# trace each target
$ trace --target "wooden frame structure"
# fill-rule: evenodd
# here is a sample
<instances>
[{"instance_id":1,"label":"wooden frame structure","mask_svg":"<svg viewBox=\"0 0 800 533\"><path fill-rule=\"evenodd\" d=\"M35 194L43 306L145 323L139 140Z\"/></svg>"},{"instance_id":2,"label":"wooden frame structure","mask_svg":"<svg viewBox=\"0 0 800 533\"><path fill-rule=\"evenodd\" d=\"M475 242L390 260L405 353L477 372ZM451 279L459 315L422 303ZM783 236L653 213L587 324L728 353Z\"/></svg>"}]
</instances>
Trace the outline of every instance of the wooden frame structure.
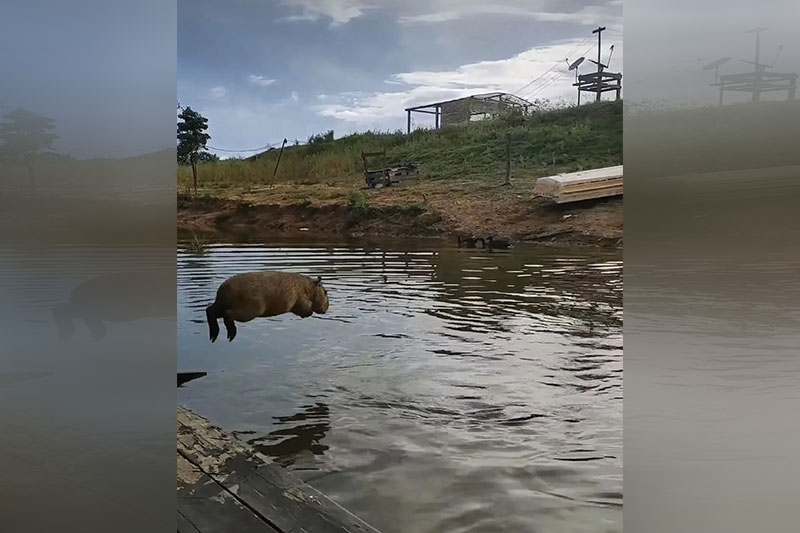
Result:
<instances>
[{"instance_id":1,"label":"wooden frame structure","mask_svg":"<svg viewBox=\"0 0 800 533\"><path fill-rule=\"evenodd\" d=\"M577 88L580 100L580 92L596 93L596 101L600 101L603 92L616 91L615 99L620 101L622 86L622 73L607 72L600 70L595 72L584 74L578 76L578 82L572 84Z\"/></svg>"},{"instance_id":2,"label":"wooden frame structure","mask_svg":"<svg viewBox=\"0 0 800 533\"><path fill-rule=\"evenodd\" d=\"M530 111L533 106L531 102L511 94L502 92L494 92L475 95L406 108L407 118L407 133L411 134L411 125L412 113L430 114L435 116L435 129L451 124L466 122L470 121L473 116L480 115L496 116L505 107L510 107L520 109L526 114Z\"/></svg>"},{"instance_id":3,"label":"wooden frame structure","mask_svg":"<svg viewBox=\"0 0 800 533\"><path fill-rule=\"evenodd\" d=\"M761 70L755 72L725 75L720 75L718 82L710 85L719 87L719 106L723 105L724 91L752 93L752 102L760 102L760 95L764 92L787 91L787 99L792 101L796 97L798 74L784 73L768 73Z\"/></svg>"},{"instance_id":4,"label":"wooden frame structure","mask_svg":"<svg viewBox=\"0 0 800 533\"><path fill-rule=\"evenodd\" d=\"M710 85L719 87L719 106L723 105L724 91L752 93L751 101L760 102L760 97L762 92L787 91L787 100L795 99L797 87L798 73L770 73L765 71L774 67L777 55L771 64L761 63L760 58L761 43L760 33L768 28L761 27L747 31L755 34L755 54L754 61L742 60L744 62L752 64L755 69L751 72L747 73L723 75L719 76L719 80ZM778 50L779 55L782 46Z\"/></svg>"}]
</instances>

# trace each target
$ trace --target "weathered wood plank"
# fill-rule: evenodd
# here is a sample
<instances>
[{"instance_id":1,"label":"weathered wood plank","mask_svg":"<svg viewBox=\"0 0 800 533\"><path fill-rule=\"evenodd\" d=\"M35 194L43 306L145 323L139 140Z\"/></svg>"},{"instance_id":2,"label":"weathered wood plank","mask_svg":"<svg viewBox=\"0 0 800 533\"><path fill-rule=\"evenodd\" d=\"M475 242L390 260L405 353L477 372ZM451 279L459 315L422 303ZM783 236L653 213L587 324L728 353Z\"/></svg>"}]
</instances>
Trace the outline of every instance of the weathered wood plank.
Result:
<instances>
[{"instance_id":1,"label":"weathered wood plank","mask_svg":"<svg viewBox=\"0 0 800 533\"><path fill-rule=\"evenodd\" d=\"M207 484L200 479L205 476L265 523L280 532L299 531L310 533L378 533L375 529L334 502L317 490L307 485L285 470L254 450L251 446L211 425L208 421L186 409L178 407L178 454L184 460L182 473L179 467L179 478L184 477L184 488L190 485L193 495L206 495L213 496L211 488L202 488ZM188 501L179 502L179 511ZM208 530L199 527L203 533Z\"/></svg>"},{"instance_id":2,"label":"weathered wood plank","mask_svg":"<svg viewBox=\"0 0 800 533\"><path fill-rule=\"evenodd\" d=\"M262 533L279 533L277 530L242 503L235 495L230 493L228 489L204 473L179 454L177 458L178 486L177 499L178 533L224 533L231 532Z\"/></svg>"}]
</instances>

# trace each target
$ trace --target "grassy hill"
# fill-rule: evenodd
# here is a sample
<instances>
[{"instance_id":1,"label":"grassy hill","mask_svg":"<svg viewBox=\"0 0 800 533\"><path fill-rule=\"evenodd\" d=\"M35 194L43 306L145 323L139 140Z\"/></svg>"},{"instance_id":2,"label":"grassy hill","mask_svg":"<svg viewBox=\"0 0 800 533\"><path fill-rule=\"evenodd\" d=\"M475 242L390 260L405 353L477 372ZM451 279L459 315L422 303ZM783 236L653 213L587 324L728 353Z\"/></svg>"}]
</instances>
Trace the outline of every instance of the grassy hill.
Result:
<instances>
[{"instance_id":1,"label":"grassy hill","mask_svg":"<svg viewBox=\"0 0 800 533\"><path fill-rule=\"evenodd\" d=\"M530 117L511 116L449 127L438 130L416 130L412 134L367 132L350 135L331 141L298 146L289 146L284 150L276 178L276 182L321 183L351 181L355 184L363 181L363 166L360 153L387 150L387 163L412 162L419 164L423 179L472 178L478 180L495 180L502 177L505 169L505 135L511 134L512 166L516 174L549 174L553 170L578 170L618 164L622 161L622 102L609 102L536 113ZM279 151L275 148L252 159L227 160L201 165L199 172L199 181L203 189L250 186L270 183ZM181 166L178 171L178 183L187 187L191 182L191 169Z\"/></svg>"},{"instance_id":2,"label":"grassy hill","mask_svg":"<svg viewBox=\"0 0 800 533\"><path fill-rule=\"evenodd\" d=\"M622 102L603 102L596 104L543 111L527 117L512 115L434 130L418 130L411 134L366 132L326 141L324 135L316 136L319 141L285 148L273 183L272 177L279 151L274 149L251 158L204 163L199 168L199 190L196 196L191 189L191 168L179 166L179 226L197 229L218 229L285 233L300 229L311 233L358 234L431 235L456 232L483 235L493 233L520 239L536 238L546 232L570 229L615 242L622 236L622 200L611 201L594 209L584 206L575 208L569 224L560 222L568 209L553 209L531 195L536 178L556 173L622 164ZM361 153L386 150L385 164L416 163L421 177L397 187L365 191ZM511 186L504 186L507 135L511 141Z\"/></svg>"},{"instance_id":3,"label":"grassy hill","mask_svg":"<svg viewBox=\"0 0 800 533\"><path fill-rule=\"evenodd\" d=\"M629 155L627 163L629 172L641 179L752 168L765 168L800 164L800 100L752 103L673 110L647 110L636 113L626 114L624 144Z\"/></svg>"}]
</instances>

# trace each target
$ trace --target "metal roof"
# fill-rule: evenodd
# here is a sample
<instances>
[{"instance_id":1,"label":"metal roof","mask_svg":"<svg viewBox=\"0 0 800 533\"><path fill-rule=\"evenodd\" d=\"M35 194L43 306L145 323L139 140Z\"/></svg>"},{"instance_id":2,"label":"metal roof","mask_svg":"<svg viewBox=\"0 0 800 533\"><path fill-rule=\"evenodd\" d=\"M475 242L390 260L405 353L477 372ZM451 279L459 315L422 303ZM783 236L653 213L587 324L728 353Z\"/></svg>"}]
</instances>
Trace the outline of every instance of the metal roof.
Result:
<instances>
[{"instance_id":1,"label":"metal roof","mask_svg":"<svg viewBox=\"0 0 800 533\"><path fill-rule=\"evenodd\" d=\"M492 92L488 93L485 93L467 96L450 100L435 102L423 105L407 108L404 111L412 111L434 107L437 107L446 104L470 99L487 100L493 100L502 101L513 105L525 107L534 105L532 103L524 99L509 93L501 92Z\"/></svg>"}]
</instances>

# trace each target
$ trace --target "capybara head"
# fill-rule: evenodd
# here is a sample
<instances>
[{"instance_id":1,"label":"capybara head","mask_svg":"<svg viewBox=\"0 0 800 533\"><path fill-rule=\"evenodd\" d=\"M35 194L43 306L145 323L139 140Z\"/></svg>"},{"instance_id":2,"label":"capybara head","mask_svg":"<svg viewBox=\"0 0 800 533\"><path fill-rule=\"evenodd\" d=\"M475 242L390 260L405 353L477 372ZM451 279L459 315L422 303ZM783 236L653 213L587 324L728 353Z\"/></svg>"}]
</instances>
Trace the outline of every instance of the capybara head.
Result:
<instances>
[{"instance_id":1,"label":"capybara head","mask_svg":"<svg viewBox=\"0 0 800 533\"><path fill-rule=\"evenodd\" d=\"M318 314L323 314L327 312L329 306L329 302L327 292L325 288L322 284L322 280L320 276L314 281L313 292L311 296L312 301L313 311Z\"/></svg>"}]
</instances>

